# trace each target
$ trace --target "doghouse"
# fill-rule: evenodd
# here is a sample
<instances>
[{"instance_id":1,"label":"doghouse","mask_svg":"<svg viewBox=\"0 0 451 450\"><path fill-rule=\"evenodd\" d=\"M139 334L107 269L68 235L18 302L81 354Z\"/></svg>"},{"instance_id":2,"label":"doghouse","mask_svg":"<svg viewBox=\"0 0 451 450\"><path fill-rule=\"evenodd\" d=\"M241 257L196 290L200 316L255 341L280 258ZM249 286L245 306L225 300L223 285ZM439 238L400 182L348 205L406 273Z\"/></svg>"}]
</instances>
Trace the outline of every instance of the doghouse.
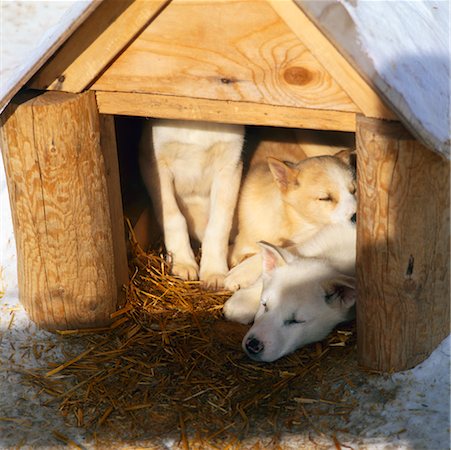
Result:
<instances>
[{"instance_id":1,"label":"doghouse","mask_svg":"<svg viewBox=\"0 0 451 450\"><path fill-rule=\"evenodd\" d=\"M449 135L444 139L416 117L393 87L383 90L381 77L364 66L355 50L355 29L349 26L342 41L320 5L292 0L218 1L106 0L82 5L64 30L3 96L1 122L1 146L8 182L17 245L20 294L23 305L37 325L53 330L106 325L121 299L121 287L128 277L116 144L114 115L175 118L246 124L355 132L358 159L357 321L359 358L364 367L386 371L407 369L424 360L449 332ZM338 3L335 7L337 23L351 18Z\"/></svg>"}]
</instances>

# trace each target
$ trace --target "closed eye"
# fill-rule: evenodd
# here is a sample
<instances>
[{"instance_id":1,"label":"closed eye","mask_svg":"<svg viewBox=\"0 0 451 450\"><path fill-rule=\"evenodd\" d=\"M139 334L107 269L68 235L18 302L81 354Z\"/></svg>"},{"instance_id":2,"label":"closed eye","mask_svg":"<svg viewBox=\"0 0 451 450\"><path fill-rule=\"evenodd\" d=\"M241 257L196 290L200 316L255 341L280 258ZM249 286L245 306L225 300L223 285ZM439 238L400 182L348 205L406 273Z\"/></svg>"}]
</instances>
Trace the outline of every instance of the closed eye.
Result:
<instances>
[{"instance_id":1,"label":"closed eye","mask_svg":"<svg viewBox=\"0 0 451 450\"><path fill-rule=\"evenodd\" d=\"M288 326L296 324L301 324L307 322L304 320L298 320L293 316L292 318L284 320L284 326Z\"/></svg>"},{"instance_id":2,"label":"closed eye","mask_svg":"<svg viewBox=\"0 0 451 450\"><path fill-rule=\"evenodd\" d=\"M337 287L335 289L327 292L325 292L324 297L325 301L330 304L332 302L336 299L339 299L342 295L343 293L341 288Z\"/></svg>"},{"instance_id":3,"label":"closed eye","mask_svg":"<svg viewBox=\"0 0 451 450\"><path fill-rule=\"evenodd\" d=\"M268 312L268 310L267 301L265 300L261 300L260 304L261 302L261 304L264 308L264 312Z\"/></svg>"},{"instance_id":4,"label":"closed eye","mask_svg":"<svg viewBox=\"0 0 451 450\"><path fill-rule=\"evenodd\" d=\"M317 200L322 201L329 202L333 201L333 197L330 195L325 195L327 196L319 197L319 199Z\"/></svg>"}]
</instances>

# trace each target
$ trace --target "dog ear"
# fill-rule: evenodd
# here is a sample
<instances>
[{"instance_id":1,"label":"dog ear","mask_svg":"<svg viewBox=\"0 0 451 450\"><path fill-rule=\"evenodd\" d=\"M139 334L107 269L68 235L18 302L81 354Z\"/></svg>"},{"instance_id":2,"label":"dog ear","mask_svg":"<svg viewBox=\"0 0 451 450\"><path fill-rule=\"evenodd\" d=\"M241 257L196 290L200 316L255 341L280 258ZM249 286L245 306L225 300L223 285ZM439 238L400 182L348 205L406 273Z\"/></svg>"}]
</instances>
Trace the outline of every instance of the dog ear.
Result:
<instances>
[{"instance_id":1,"label":"dog ear","mask_svg":"<svg viewBox=\"0 0 451 450\"><path fill-rule=\"evenodd\" d=\"M298 185L298 178L299 170L289 165L284 162L272 157L268 157L267 162L271 172L279 188L282 192L286 192L289 186L294 186Z\"/></svg>"},{"instance_id":2,"label":"dog ear","mask_svg":"<svg viewBox=\"0 0 451 450\"><path fill-rule=\"evenodd\" d=\"M262 271L263 275L270 275L275 268L280 267L287 264L294 257L288 251L282 248L273 245L263 241L261 241L258 243L261 249L262 261Z\"/></svg>"},{"instance_id":3,"label":"dog ear","mask_svg":"<svg viewBox=\"0 0 451 450\"><path fill-rule=\"evenodd\" d=\"M346 149L344 149L333 155L337 158L339 159L347 165L351 167L355 173L356 167L356 154L354 150Z\"/></svg>"},{"instance_id":4,"label":"dog ear","mask_svg":"<svg viewBox=\"0 0 451 450\"><path fill-rule=\"evenodd\" d=\"M350 276L340 274L333 279L325 281L322 285L325 292L325 299L326 303L333 307L340 306L344 307L347 309L351 308L355 303L356 299L355 286L355 278Z\"/></svg>"}]
</instances>

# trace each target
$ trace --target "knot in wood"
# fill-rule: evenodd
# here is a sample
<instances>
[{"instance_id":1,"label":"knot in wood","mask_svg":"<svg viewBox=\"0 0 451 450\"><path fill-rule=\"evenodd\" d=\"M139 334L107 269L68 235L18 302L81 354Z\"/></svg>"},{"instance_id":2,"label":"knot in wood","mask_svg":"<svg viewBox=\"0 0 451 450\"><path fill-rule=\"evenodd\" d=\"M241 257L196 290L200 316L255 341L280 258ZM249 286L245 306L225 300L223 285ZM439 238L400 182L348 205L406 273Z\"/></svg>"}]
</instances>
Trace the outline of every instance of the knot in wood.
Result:
<instances>
[{"instance_id":1,"label":"knot in wood","mask_svg":"<svg viewBox=\"0 0 451 450\"><path fill-rule=\"evenodd\" d=\"M224 84L231 84L236 82L237 81L231 78L228 78L224 77L220 79L221 83Z\"/></svg>"},{"instance_id":2,"label":"knot in wood","mask_svg":"<svg viewBox=\"0 0 451 450\"><path fill-rule=\"evenodd\" d=\"M285 80L288 84L297 85L305 85L311 82L315 75L309 70L303 67L294 66L285 70L283 75Z\"/></svg>"}]
</instances>

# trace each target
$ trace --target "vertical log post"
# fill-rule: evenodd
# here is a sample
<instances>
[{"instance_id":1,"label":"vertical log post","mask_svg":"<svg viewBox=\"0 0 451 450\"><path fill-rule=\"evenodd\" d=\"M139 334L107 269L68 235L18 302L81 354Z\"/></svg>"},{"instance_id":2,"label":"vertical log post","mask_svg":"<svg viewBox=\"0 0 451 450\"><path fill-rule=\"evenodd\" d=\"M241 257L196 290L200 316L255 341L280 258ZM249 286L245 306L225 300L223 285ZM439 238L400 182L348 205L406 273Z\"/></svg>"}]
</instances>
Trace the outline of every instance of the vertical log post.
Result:
<instances>
[{"instance_id":1,"label":"vertical log post","mask_svg":"<svg viewBox=\"0 0 451 450\"><path fill-rule=\"evenodd\" d=\"M49 330L105 326L110 323L110 314L115 311L121 295L121 286L127 279L126 256L123 225L112 224L112 220L123 221L116 156L111 149L102 149L102 145L110 145L114 139L114 129L107 119L101 125L94 93L72 94L48 92L30 99L16 97L0 118L0 145L2 150L11 204L18 259L19 296L31 319L38 325ZM100 139L101 128L111 133L105 139Z\"/></svg>"},{"instance_id":2,"label":"vertical log post","mask_svg":"<svg viewBox=\"0 0 451 450\"><path fill-rule=\"evenodd\" d=\"M359 362L365 367L379 371L398 371L410 368L423 361L450 332L450 276L449 201L450 195L449 162L421 145L398 123L358 117L357 122L358 187L357 278L358 293L357 316L358 350Z\"/></svg>"}]
</instances>

